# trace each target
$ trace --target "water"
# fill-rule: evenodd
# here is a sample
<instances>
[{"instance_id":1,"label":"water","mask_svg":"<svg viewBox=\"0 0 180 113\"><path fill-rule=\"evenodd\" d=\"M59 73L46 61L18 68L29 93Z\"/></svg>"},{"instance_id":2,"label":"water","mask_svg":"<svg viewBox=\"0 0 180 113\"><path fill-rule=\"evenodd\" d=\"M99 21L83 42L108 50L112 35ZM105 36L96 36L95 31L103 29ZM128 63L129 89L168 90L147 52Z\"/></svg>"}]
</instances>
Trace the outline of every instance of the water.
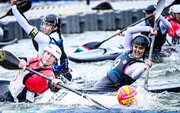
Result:
<instances>
[{"instance_id":1,"label":"water","mask_svg":"<svg viewBox=\"0 0 180 113\"><path fill-rule=\"evenodd\" d=\"M142 88L137 88L138 92L140 96L138 96L137 104L129 107L118 105L114 106L115 109L111 109L110 112L116 112L116 108L135 109L144 110L159 111L180 112L180 93L165 92L161 93L149 93L145 92ZM179 62L180 56L174 55L169 58L164 58L164 61L160 63L153 63L153 66L150 71L148 82L151 84L156 83L155 84L180 82L180 62ZM69 66L79 72L85 81L86 79L85 86L89 87L104 76L106 75L106 71L112 63L112 60L107 60L107 61L87 63L81 63L69 62ZM69 55L75 51L78 46L90 42L97 41L101 41L113 35L114 31L103 32L101 31L97 31L95 32L85 32L81 34L71 34L65 35L65 49L67 54ZM40 109L45 109L77 108L73 110L77 112L86 112L85 108L89 107L93 108L89 111L96 112L102 112L92 106L87 106L82 104L70 106L64 106L57 102L50 102L52 103L36 104L29 104L19 103L21 104L13 103L0 103L0 110L20 110L25 111L31 108L31 109L35 108ZM17 41L19 42L2 48L8 50L18 56L29 57L36 56L36 52L33 47L30 39L24 39ZM101 47L117 46L121 44L124 38L117 36L112 39L104 43ZM10 71L2 68L0 68L0 78L10 79L14 76L15 70ZM143 85L146 77L142 77L133 84L137 85ZM79 111L78 108L82 108ZM68 111L72 112L72 109Z\"/></svg>"}]
</instances>

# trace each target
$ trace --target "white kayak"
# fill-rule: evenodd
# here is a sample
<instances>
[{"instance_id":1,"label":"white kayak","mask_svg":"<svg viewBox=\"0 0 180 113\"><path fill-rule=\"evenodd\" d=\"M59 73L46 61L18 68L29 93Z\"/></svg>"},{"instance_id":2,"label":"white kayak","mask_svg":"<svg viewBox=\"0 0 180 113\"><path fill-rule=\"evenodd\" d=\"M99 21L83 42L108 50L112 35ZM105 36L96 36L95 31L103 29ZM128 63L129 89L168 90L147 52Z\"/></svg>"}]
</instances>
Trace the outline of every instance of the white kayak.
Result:
<instances>
[{"instance_id":1,"label":"white kayak","mask_svg":"<svg viewBox=\"0 0 180 113\"><path fill-rule=\"evenodd\" d=\"M92 103L89 103L87 99L80 96L73 92L65 90L61 90L57 93L55 94L51 92L49 90L45 92L43 96L42 94L41 97L37 98L35 102L38 103L50 102L48 101L50 100L59 103L60 101L61 105L71 105L71 104L75 105L81 103L89 105L92 105ZM115 96L116 91L109 91L109 92L94 90L90 90L86 89L88 90L76 90L79 92L83 95L83 94L88 95L94 99L101 103L103 103L107 106L113 106L118 104L118 103ZM148 87L149 92L157 93L166 91L173 92L180 92L180 84L178 83L171 83L167 84L152 85ZM0 84L1 92L3 92L3 90L5 87L6 89L9 84L9 80L0 80ZM112 101L111 105L109 102L111 102Z\"/></svg>"},{"instance_id":2,"label":"white kayak","mask_svg":"<svg viewBox=\"0 0 180 113\"><path fill-rule=\"evenodd\" d=\"M50 92L50 90L46 91L46 93L39 98L36 99L35 103L29 104L31 103L20 103L15 106L20 106L30 108L25 110L27 112L32 112L33 109L33 113L38 112L49 112L54 113L59 112L63 112L63 110L67 111L66 113L77 111L77 113L81 113L81 111L90 109L92 111L88 111L88 113L91 112L98 112L99 108L95 103L83 97L78 95L75 93L70 91L63 88L60 91L54 94L55 93ZM164 112L155 111L151 111L143 109L139 110L139 107L143 106L144 104L148 104L149 100L151 100L153 100L154 97L151 96L155 94L150 93L144 90L140 87L135 88L137 89L138 94L133 105L129 107L120 105L117 100L116 97L116 92L112 92L101 94L96 93L92 94L83 94L83 96L85 95L91 98L99 103L115 112L118 108L119 113L125 113L123 112L134 113L142 113L146 112L151 113L162 113ZM3 109L2 113L13 113L16 111L14 110ZM5 85L8 85L8 81L3 80L2 79L0 83L1 83ZM108 110L100 108L100 110L107 111L109 111ZM23 112L19 110L17 110L18 113L22 113ZM144 101L145 98L148 99L147 101Z\"/></svg>"}]
</instances>

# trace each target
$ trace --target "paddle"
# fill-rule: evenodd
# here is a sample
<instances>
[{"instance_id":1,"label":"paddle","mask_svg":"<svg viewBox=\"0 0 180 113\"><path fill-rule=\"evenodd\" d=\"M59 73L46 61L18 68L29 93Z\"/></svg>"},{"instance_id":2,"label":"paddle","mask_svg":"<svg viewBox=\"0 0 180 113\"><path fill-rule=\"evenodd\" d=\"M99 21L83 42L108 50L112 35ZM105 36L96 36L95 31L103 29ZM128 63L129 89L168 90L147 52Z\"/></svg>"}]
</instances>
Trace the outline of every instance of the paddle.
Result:
<instances>
[{"instance_id":1,"label":"paddle","mask_svg":"<svg viewBox=\"0 0 180 113\"><path fill-rule=\"evenodd\" d=\"M21 2L20 2L16 5L18 5L22 12L24 12L28 11L31 7L31 1L23 1ZM1 19L7 16L9 16L13 15L12 10L11 8L6 14L1 17L0 18Z\"/></svg>"},{"instance_id":2,"label":"paddle","mask_svg":"<svg viewBox=\"0 0 180 113\"><path fill-rule=\"evenodd\" d=\"M8 69L21 69L18 66L20 61L19 58L14 55L10 52L6 50L0 50L0 65L5 68ZM91 98L86 95L85 95L80 92L70 88L60 83L57 85L59 85L64 88L70 91L75 93L80 96L81 96L86 99L88 100L97 106L97 107L105 109L109 109L95 100ZM38 75L48 80L53 81L53 78L48 77L38 72L27 67L23 68Z\"/></svg>"},{"instance_id":3,"label":"paddle","mask_svg":"<svg viewBox=\"0 0 180 113\"><path fill-rule=\"evenodd\" d=\"M156 32L158 28L157 27L157 21L163 10L165 5L165 0L158 0L156 9L156 13L155 22L154 29ZM148 91L148 84L149 70L149 65L148 67L145 74L146 78L145 79L144 85L144 89ZM151 58L153 50L154 44L155 36L152 36L151 38L152 40L150 48L149 56L148 59L151 60Z\"/></svg>"},{"instance_id":4,"label":"paddle","mask_svg":"<svg viewBox=\"0 0 180 113\"><path fill-rule=\"evenodd\" d=\"M166 38L166 42L167 42L169 46L172 46L168 40Z\"/></svg>"},{"instance_id":5,"label":"paddle","mask_svg":"<svg viewBox=\"0 0 180 113\"><path fill-rule=\"evenodd\" d=\"M83 45L77 48L75 52L81 52L85 50L89 50L98 48L100 45L107 41L116 36L116 34L100 42L90 42ZM126 29L127 31L127 28L135 25L153 16L153 14L152 14L148 16L144 18L143 18L136 22L121 30L121 33L125 31Z\"/></svg>"}]
</instances>

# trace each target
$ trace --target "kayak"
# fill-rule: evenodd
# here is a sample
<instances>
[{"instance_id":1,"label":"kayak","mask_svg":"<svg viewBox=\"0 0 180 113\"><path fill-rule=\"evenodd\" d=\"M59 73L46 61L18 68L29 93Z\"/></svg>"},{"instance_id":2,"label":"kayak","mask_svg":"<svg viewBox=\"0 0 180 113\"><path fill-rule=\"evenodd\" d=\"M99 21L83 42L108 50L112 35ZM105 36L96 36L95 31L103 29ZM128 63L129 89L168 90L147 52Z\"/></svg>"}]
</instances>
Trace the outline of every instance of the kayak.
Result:
<instances>
[{"instance_id":1,"label":"kayak","mask_svg":"<svg viewBox=\"0 0 180 113\"><path fill-rule=\"evenodd\" d=\"M105 113L112 112L117 113L115 112L122 113L126 112L129 113L168 113L166 112L154 111L141 109L135 106L141 106L141 105L138 100L138 98L141 99L140 95L143 96L141 97L147 96L145 97L150 96L150 95L141 92L136 98L137 102L135 100L135 103L131 106L133 107L126 107L119 104L116 98L116 97L115 93L103 94L84 94L95 100L108 108L108 109L109 110L100 108L97 106L92 102L72 92L62 89L59 92L52 96L54 97L48 101L50 102L45 102L31 103L33 104L27 103L17 103L17 108L18 106L21 108L26 108L25 106L28 106L27 109L24 109L24 111L21 109L12 110L8 110L8 108L2 110L1 112L6 113L12 113L16 112L21 113L27 112L34 113L55 113L59 112L72 113L74 112L79 113L85 112L88 113L92 113L96 112ZM53 106L52 108L49 106ZM140 94L145 94L143 95ZM167 112L170 113L172 112Z\"/></svg>"},{"instance_id":2,"label":"kayak","mask_svg":"<svg viewBox=\"0 0 180 113\"><path fill-rule=\"evenodd\" d=\"M88 99L82 98L84 97L80 96L73 92L63 89L62 89L57 93L53 93L49 90L48 90L39 97L37 98L36 99L34 103L48 103L52 101L54 102L52 103L55 103L54 100L59 104L64 105L68 107L67 105L74 105L79 103L80 102L85 104L89 106L93 105L91 104L93 103L89 103ZM7 79L2 80L1 78L0 83L1 92L5 91L5 89L7 89L10 82L10 80L5 80ZM107 99L112 101L113 102L114 100L114 103L118 104L114 98L115 98L113 94L113 96L108 95L110 96L106 96ZM101 95L97 96L96 94L92 94L91 97L96 97L96 98L98 97L99 98L98 101L101 97L102 99ZM73 96L73 99L68 99L71 98L72 98ZM104 98L104 96L102 97Z\"/></svg>"},{"instance_id":3,"label":"kayak","mask_svg":"<svg viewBox=\"0 0 180 113\"><path fill-rule=\"evenodd\" d=\"M87 93L83 93L81 94L86 95L91 98L95 100L110 109L106 110L107 109L99 109L97 105L87 99L80 96L73 92L63 89L62 88L59 92L52 95L48 89L48 93L47 91L45 95L48 97L51 95L51 98L49 98L48 102L42 101L37 101L31 105L30 103L19 103L18 106L26 106L26 104L29 108L30 109L25 109L26 112L32 112L30 113L41 112L46 112L51 113L64 112L68 113L77 112L77 113L86 112L90 113L91 112L97 112L101 111L101 113L115 112L122 113L126 112L131 113L164 113L166 112L155 111L143 110L135 109L131 109L133 108L137 105L136 104L138 105L138 100L136 103L135 101L134 107L125 107L119 104L116 98L116 92L112 92L101 94L96 93L92 94ZM4 109L0 112L7 113L12 113L16 112L20 113L24 113L25 112L20 109L18 110L12 110ZM4 89L3 88L3 86L8 86L9 82L9 80L0 80L0 86L2 86L0 90ZM142 96L141 94L144 94L144 96L150 96L145 93L141 92L140 94ZM38 105L40 105L40 104L44 105L39 108ZM55 105L52 109L48 107L51 106L52 106ZM140 96L135 97L138 99L139 97ZM171 85L174 86L174 84ZM46 97L44 98L45 100L46 98ZM172 112L167 112L170 113Z\"/></svg>"},{"instance_id":4,"label":"kayak","mask_svg":"<svg viewBox=\"0 0 180 113\"><path fill-rule=\"evenodd\" d=\"M4 46L12 44L17 42L18 40L16 37L15 39L7 41L1 42L0 43L0 48L2 48Z\"/></svg>"},{"instance_id":5,"label":"kayak","mask_svg":"<svg viewBox=\"0 0 180 113\"><path fill-rule=\"evenodd\" d=\"M80 52L74 53L68 56L69 60L76 62L93 62L107 60L112 60L116 58L118 56L123 52L123 49L118 47L110 47L108 48L100 48L87 51L83 52Z\"/></svg>"},{"instance_id":6,"label":"kayak","mask_svg":"<svg viewBox=\"0 0 180 113\"><path fill-rule=\"evenodd\" d=\"M102 48L94 49L87 51L81 52L77 52L73 53L68 56L69 60L71 60L71 61L80 63L81 62L94 62L108 60L113 60L119 56L124 51L123 47L109 47L107 48ZM170 48L166 48L168 49L165 49L159 53L153 53L152 56L154 58L159 58L168 57L170 56L173 51L174 53L174 49ZM148 54L145 55L148 57Z\"/></svg>"}]
</instances>

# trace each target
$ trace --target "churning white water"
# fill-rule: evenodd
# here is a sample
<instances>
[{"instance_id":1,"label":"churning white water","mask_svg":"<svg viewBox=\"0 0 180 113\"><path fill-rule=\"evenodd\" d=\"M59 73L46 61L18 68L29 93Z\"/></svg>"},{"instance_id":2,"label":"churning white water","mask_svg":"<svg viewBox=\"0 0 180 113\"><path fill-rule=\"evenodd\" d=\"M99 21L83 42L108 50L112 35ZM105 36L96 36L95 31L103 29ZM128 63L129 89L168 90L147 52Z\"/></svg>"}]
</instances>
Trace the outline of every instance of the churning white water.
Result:
<instances>
[{"instance_id":1,"label":"churning white water","mask_svg":"<svg viewBox=\"0 0 180 113\"><path fill-rule=\"evenodd\" d=\"M125 108L145 110L160 111L171 111L180 112L180 93L171 93L167 92L159 93L149 93L145 92L142 88L137 88L138 92L139 92L137 101L137 105L135 105L128 107L124 107L120 105L117 105L116 108ZM149 83L153 84L169 83L180 82L180 61L179 63L180 57L176 55L175 55L168 58L164 58L164 61L160 63L153 63L153 66L150 71L149 82ZM105 76L107 70L110 66L112 62L112 60L109 60L100 62L82 63L77 63L70 61L69 62L69 66L79 72L83 78L86 82L85 83L90 86L98 80ZM102 31L98 31L94 32L86 32L79 34L72 34L64 35L65 39L64 44L66 52L68 55L74 52L78 46L79 46L86 43L96 41L101 41L111 36L116 32L112 31L104 32ZM20 57L29 57L36 56L36 52L32 45L31 39L23 39L18 41L18 43L12 44L4 47L2 48L10 51L16 55ZM57 106L60 107L60 102L58 105L53 103L43 104L31 104L1 103L0 105L0 109L11 109L11 110L15 109L19 109L24 110L28 108L53 108L57 109ZM112 39L102 44L101 48L102 47L119 46L122 42L124 37L117 36ZM14 75L16 71L17 70L5 70L7 69L0 68L0 78L11 79ZM146 77L142 77L133 84L137 85L143 85ZM77 108L76 107L80 108L81 106L76 105L78 106L73 106L73 107ZM76 112L81 112L81 110L76 110ZM116 112L113 109L112 110L112 112Z\"/></svg>"}]
</instances>

